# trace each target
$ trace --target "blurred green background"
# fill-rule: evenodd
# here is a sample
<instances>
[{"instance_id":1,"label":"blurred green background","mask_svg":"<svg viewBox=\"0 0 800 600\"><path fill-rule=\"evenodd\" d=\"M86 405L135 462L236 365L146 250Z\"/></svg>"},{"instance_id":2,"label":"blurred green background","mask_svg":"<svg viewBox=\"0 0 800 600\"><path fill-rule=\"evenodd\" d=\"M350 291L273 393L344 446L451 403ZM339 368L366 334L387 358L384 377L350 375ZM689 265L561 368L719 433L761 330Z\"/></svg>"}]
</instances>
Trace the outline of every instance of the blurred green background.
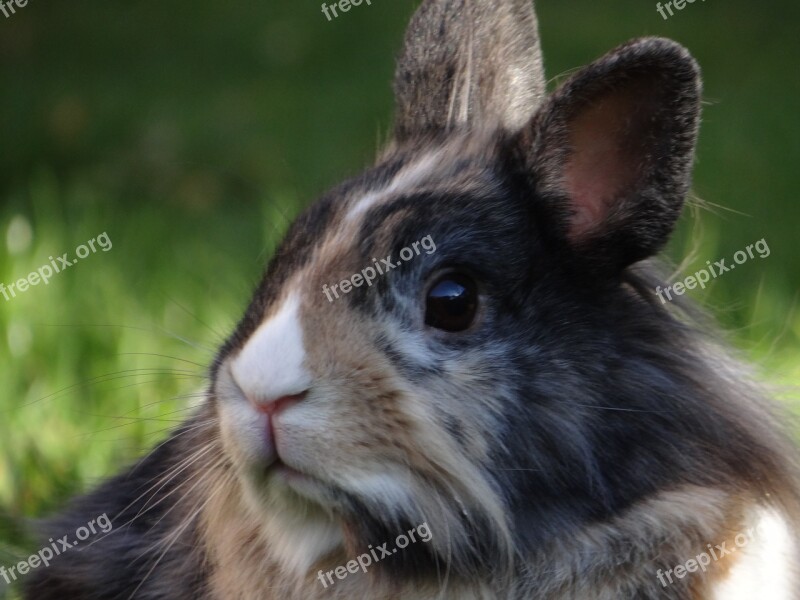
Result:
<instances>
[{"instance_id":1,"label":"blurred green background","mask_svg":"<svg viewBox=\"0 0 800 600\"><path fill-rule=\"evenodd\" d=\"M114 248L94 254L50 280L0 305L0 565L9 565L31 545L22 533L27 519L46 514L155 445L198 399L205 384L205 367L244 309L250 292L288 221L324 189L368 164L390 127L392 66L414 3L403 0L372 0L328 23L318 1L275 1L47 2L32 0L0 25L0 282L8 284L106 231ZM650 1L540 0L538 7L548 76L554 81L631 37L662 34L688 45L705 70L706 104L695 178L695 194L708 208L687 210L668 253L683 276L764 238L772 251L715 280L708 293L688 292L710 308L737 344L773 380L790 387L800 382L797 243L800 214L797 195L800 124L797 90L800 6L797 2L737 0L694 2L665 22Z\"/></svg>"}]
</instances>

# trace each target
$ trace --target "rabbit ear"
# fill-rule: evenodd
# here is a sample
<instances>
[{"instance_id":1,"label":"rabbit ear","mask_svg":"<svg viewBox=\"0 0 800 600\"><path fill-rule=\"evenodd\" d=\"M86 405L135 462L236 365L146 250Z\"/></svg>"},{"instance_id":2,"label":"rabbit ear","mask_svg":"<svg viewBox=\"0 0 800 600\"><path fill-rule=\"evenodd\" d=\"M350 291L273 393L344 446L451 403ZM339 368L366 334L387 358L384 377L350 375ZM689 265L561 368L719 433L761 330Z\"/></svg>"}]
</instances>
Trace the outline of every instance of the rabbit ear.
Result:
<instances>
[{"instance_id":1,"label":"rabbit ear","mask_svg":"<svg viewBox=\"0 0 800 600\"><path fill-rule=\"evenodd\" d=\"M501 126L513 131L524 125L533 115L544 96L545 86L537 22L531 0L424 0L411 21L395 77L396 113L395 138L399 141L415 135L436 134L459 128L471 128L477 125Z\"/></svg>"},{"instance_id":2,"label":"rabbit ear","mask_svg":"<svg viewBox=\"0 0 800 600\"><path fill-rule=\"evenodd\" d=\"M595 262L604 261L618 269L657 252L666 242L679 216L688 190L699 121L701 89L699 67L683 46L665 39L644 38L620 47L579 72L548 99L531 123L514 140L515 151L521 153L524 174L572 246L582 249L582 254Z\"/></svg>"}]
</instances>

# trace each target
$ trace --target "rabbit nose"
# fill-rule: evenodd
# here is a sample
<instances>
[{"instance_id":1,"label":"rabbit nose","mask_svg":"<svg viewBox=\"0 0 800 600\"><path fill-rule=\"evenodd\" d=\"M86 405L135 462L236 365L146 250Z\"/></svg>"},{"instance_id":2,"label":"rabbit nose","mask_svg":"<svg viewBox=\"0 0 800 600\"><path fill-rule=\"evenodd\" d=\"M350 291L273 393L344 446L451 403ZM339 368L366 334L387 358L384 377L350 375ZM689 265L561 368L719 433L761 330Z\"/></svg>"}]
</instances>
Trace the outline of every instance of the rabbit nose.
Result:
<instances>
[{"instance_id":1,"label":"rabbit nose","mask_svg":"<svg viewBox=\"0 0 800 600\"><path fill-rule=\"evenodd\" d=\"M258 410L271 416L302 399L313 386L313 377L306 366L307 357L297 297L291 296L282 304L253 332L239 353L231 360L230 373L246 399Z\"/></svg>"},{"instance_id":2,"label":"rabbit nose","mask_svg":"<svg viewBox=\"0 0 800 600\"><path fill-rule=\"evenodd\" d=\"M247 398L256 410L267 415L272 419L276 415L292 405L301 402L308 394L308 389L300 393L291 395L287 395L274 399L269 399L268 400Z\"/></svg>"}]
</instances>

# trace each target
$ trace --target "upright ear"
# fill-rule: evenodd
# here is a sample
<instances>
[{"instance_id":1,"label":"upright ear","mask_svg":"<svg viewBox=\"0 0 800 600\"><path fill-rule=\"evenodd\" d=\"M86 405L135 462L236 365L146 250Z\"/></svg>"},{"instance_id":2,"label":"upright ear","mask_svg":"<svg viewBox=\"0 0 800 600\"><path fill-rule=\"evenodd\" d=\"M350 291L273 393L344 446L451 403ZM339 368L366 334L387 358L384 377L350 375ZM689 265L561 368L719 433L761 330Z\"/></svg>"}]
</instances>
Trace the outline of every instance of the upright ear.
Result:
<instances>
[{"instance_id":1,"label":"upright ear","mask_svg":"<svg viewBox=\"0 0 800 600\"><path fill-rule=\"evenodd\" d=\"M545 85L537 23L532 0L424 0L412 19L395 75L396 114L395 137L399 142L414 135L437 134L451 130L487 126L500 126L514 132L529 121L544 98Z\"/></svg>"},{"instance_id":2,"label":"upright ear","mask_svg":"<svg viewBox=\"0 0 800 600\"><path fill-rule=\"evenodd\" d=\"M698 64L682 46L666 39L644 38L623 45L577 73L549 98L531 122L512 142L523 172L564 238L586 258L618 270L663 248L679 216L689 187L700 112L701 82Z\"/></svg>"}]
</instances>

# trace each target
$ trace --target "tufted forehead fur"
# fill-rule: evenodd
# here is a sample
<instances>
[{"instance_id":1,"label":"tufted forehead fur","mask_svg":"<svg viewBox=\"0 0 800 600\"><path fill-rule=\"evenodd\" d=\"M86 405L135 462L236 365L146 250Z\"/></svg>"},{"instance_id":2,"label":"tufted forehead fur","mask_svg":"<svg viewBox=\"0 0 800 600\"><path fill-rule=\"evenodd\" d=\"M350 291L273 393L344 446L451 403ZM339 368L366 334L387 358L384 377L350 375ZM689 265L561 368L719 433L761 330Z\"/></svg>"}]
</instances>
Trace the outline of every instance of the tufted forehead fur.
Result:
<instances>
[{"instance_id":1,"label":"tufted forehead fur","mask_svg":"<svg viewBox=\"0 0 800 600\"><path fill-rule=\"evenodd\" d=\"M679 303L666 310L652 294L662 282L651 258L668 240L689 189L702 98L699 67L685 49L668 40L647 38L625 43L583 69L547 97L536 20L528 0L424 0L411 22L395 77L396 121L394 137L371 168L327 193L300 216L273 257L244 316L215 359L207 403L193 420L131 472L104 486L75 509L68 524L114 500L128 538L112 538L84 554L72 570L53 570L32 585L33 597L102 597L76 594L82 582L125 593L134 579L140 598L183 597L217 599L507 599L590 600L715 598L719 590L743 589L733 575L752 571L745 553L662 588L655 572L683 563L709 544L721 543L766 518L785 534L769 544L785 560L775 599L797 598L798 499L796 453L774 409L740 364ZM425 296L433 280L448 269L470 274L480 288L480 316L469 330L451 335L425 325ZM254 458L263 442L264 418L242 398L306 394L281 413L275 429L284 461L313 481L286 485ZM316 577L424 522L433 536L323 590ZM428 236L437 246L332 302L322 290Z\"/></svg>"}]
</instances>

